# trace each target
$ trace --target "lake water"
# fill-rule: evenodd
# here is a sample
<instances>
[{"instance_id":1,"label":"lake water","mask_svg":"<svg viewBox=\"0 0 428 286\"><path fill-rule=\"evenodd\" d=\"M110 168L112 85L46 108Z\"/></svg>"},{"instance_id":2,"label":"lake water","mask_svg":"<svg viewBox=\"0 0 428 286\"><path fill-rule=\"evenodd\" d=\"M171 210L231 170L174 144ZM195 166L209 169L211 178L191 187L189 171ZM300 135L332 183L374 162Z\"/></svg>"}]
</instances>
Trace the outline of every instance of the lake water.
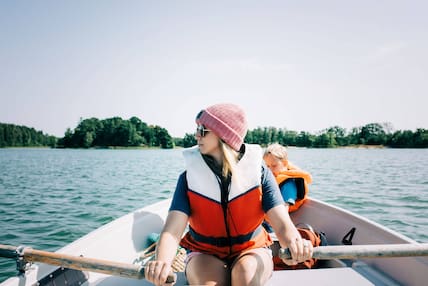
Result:
<instances>
[{"instance_id":1,"label":"lake water","mask_svg":"<svg viewBox=\"0 0 428 286\"><path fill-rule=\"evenodd\" d=\"M54 251L98 227L129 212L171 196L178 176L184 169L182 150L85 150L51 149L0 149L0 244L19 245L27 245L37 249ZM312 174L314 181L310 188L311 196L340 206L364 216L420 242L428 242L428 149L311 149L289 148L289 160ZM0 282L16 273L13 261L0 258Z\"/></svg>"}]
</instances>

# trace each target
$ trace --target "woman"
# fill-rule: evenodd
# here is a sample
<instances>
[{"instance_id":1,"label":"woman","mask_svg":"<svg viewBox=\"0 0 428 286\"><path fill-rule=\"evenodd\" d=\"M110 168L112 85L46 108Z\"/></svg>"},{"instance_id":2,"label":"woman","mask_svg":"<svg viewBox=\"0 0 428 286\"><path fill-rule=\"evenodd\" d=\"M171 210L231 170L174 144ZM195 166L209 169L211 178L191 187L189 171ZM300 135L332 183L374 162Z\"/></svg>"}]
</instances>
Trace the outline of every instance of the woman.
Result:
<instances>
[{"instance_id":1,"label":"woman","mask_svg":"<svg viewBox=\"0 0 428 286\"><path fill-rule=\"evenodd\" d=\"M197 129L196 136L198 145L183 152L187 170L180 175L166 222L158 243L155 260L147 263L145 270L145 278L156 285L163 285L171 271L171 265L179 244L187 249L186 277L190 285L264 285L273 273L272 253L269 247L273 241L261 225L265 217L269 220L282 246L290 249L292 259L283 262L293 266L312 257L313 246L301 237L291 220L274 177L263 161L261 148L257 145L242 144L248 128L244 110L233 104L217 104L200 111L196 118ZM183 238L183 233L189 223L189 229Z\"/></svg>"}]
</instances>

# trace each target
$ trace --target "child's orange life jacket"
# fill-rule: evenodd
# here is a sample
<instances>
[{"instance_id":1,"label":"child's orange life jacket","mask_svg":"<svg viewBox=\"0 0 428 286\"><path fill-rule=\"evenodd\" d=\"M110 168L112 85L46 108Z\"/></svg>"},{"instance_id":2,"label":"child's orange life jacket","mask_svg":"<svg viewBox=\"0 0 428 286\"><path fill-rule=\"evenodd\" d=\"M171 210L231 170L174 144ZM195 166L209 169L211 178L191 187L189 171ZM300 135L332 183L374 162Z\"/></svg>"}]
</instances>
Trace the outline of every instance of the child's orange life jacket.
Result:
<instances>
[{"instance_id":1,"label":"child's orange life jacket","mask_svg":"<svg viewBox=\"0 0 428 286\"><path fill-rule=\"evenodd\" d=\"M288 165L288 170L283 171L279 173L276 177L277 182L280 187L286 180L291 179L296 179L297 194L297 198L295 204L289 206L289 212L293 212L297 210L304 202L307 198L309 191L308 184L312 183L312 179L311 175L307 172L302 170L290 163Z\"/></svg>"}]
</instances>

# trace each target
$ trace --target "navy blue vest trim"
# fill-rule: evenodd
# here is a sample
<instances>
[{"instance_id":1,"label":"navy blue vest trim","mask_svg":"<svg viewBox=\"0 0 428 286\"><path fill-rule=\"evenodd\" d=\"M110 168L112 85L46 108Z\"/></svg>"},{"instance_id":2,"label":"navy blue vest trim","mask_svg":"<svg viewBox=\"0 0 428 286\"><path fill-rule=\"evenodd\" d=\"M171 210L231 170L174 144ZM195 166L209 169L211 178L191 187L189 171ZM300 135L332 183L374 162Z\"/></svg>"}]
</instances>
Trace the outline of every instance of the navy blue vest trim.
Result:
<instances>
[{"instance_id":1,"label":"navy blue vest trim","mask_svg":"<svg viewBox=\"0 0 428 286\"><path fill-rule=\"evenodd\" d=\"M217 247L225 247L237 244L241 244L251 240L253 238L257 236L263 230L263 226L259 226L256 230L247 234L228 238L229 237L210 237L202 235L193 230L190 226L189 228L189 232L190 234L197 242L209 244L213 245Z\"/></svg>"}]
</instances>

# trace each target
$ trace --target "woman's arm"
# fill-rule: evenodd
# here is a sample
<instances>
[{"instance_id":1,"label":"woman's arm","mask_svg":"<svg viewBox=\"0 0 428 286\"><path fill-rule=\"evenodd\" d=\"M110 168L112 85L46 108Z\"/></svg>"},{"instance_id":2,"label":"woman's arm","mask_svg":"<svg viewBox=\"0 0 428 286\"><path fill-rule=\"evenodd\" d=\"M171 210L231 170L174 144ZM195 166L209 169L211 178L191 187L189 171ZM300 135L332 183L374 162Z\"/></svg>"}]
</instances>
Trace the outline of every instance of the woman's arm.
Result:
<instances>
[{"instance_id":1,"label":"woman's arm","mask_svg":"<svg viewBox=\"0 0 428 286\"><path fill-rule=\"evenodd\" d=\"M175 257L176 252L183 233L187 224L188 220L188 216L182 212L178 211L171 211L169 213L163 229L161 233L158 245L156 249L156 260L160 260L170 262L172 262Z\"/></svg>"},{"instance_id":2,"label":"woman's arm","mask_svg":"<svg viewBox=\"0 0 428 286\"><path fill-rule=\"evenodd\" d=\"M311 258L313 253L313 248L312 244L308 241L303 239L292 221L289 215L288 211L288 207L283 204L274 207L269 210L267 214L269 221L273 228L278 238L281 248L289 248L292 258L292 259L283 261L289 265L294 265L300 262L303 262Z\"/></svg>"},{"instance_id":3,"label":"woman's arm","mask_svg":"<svg viewBox=\"0 0 428 286\"><path fill-rule=\"evenodd\" d=\"M159 241L156 248L155 260L146 263L145 274L146 279L156 285L164 285L169 274L171 274L171 266L176 254L179 243L188 221L188 216L184 213L180 211L170 211L168 215L163 229L160 235Z\"/></svg>"}]
</instances>

